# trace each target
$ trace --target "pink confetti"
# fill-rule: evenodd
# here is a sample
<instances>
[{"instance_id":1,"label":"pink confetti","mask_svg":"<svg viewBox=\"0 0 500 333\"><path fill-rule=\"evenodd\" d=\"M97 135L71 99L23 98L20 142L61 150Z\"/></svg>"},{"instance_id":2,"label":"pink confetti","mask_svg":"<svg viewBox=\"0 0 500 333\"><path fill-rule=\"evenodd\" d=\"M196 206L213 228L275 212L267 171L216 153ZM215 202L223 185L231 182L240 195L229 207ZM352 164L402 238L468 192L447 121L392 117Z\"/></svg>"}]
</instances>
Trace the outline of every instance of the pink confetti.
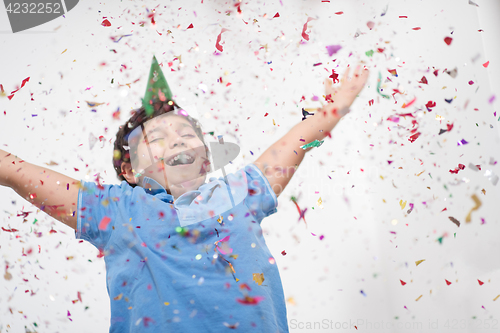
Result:
<instances>
[{"instance_id":1,"label":"pink confetti","mask_svg":"<svg viewBox=\"0 0 500 333\"><path fill-rule=\"evenodd\" d=\"M302 33L302 37L307 41L309 41L309 35L307 34L306 33L308 23L312 20L314 20L314 18L309 17L303 27Z\"/></svg>"},{"instance_id":2,"label":"pink confetti","mask_svg":"<svg viewBox=\"0 0 500 333\"><path fill-rule=\"evenodd\" d=\"M326 46L326 48L328 52L329 56L333 56L332 55L337 53L342 47L343 46L337 45L328 45L330 46Z\"/></svg>"},{"instance_id":3,"label":"pink confetti","mask_svg":"<svg viewBox=\"0 0 500 333\"><path fill-rule=\"evenodd\" d=\"M489 61L488 61L484 63L483 66L483 67L487 68L489 64Z\"/></svg>"},{"instance_id":4,"label":"pink confetti","mask_svg":"<svg viewBox=\"0 0 500 333\"><path fill-rule=\"evenodd\" d=\"M222 33L223 33L230 30L223 28L222 28L221 32L218 36L216 42L216 47L218 51L223 52L223 48L221 44L220 45Z\"/></svg>"},{"instance_id":5,"label":"pink confetti","mask_svg":"<svg viewBox=\"0 0 500 333\"><path fill-rule=\"evenodd\" d=\"M106 230L111 220L109 217L105 216L106 217L103 217L99 224L99 225L98 229L101 230Z\"/></svg>"}]
</instances>

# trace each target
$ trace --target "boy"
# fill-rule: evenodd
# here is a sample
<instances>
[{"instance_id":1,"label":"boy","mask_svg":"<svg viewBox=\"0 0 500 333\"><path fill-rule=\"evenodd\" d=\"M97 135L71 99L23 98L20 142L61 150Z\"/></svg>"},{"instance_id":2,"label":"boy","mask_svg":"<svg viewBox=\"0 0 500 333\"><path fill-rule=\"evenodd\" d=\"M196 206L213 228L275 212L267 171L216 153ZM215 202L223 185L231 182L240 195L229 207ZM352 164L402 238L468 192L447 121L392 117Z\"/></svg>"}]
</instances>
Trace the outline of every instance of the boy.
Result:
<instances>
[{"instance_id":1,"label":"boy","mask_svg":"<svg viewBox=\"0 0 500 333\"><path fill-rule=\"evenodd\" d=\"M357 67L352 78L348 79L349 67L337 91L326 81L326 97L329 103L315 114L298 124L263 153L255 162L232 174L205 182L207 172L215 167L207 163L209 154L198 123L175 104L159 66L154 58L143 107L118 131L113 162L122 185L103 185L76 180L45 168L28 163L0 149L0 185L10 187L27 200L58 220L75 229L77 237L90 242L103 252L106 264L108 293L111 299L111 319L110 332L222 332L237 328L244 331L269 332L287 332L286 306L278 270L264 240L260 226L262 219L276 212L277 200L303 159L306 150L298 148L304 144L323 139L346 113L367 80L368 70Z\"/></svg>"}]
</instances>

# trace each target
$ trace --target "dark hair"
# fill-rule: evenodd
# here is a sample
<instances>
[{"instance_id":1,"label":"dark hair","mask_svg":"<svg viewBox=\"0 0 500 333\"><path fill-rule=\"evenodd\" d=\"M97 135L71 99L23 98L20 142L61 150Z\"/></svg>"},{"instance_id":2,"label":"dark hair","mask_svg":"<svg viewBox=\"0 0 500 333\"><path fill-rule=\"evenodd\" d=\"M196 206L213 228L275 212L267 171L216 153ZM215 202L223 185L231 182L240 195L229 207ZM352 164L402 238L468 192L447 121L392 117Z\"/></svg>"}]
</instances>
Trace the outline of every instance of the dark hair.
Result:
<instances>
[{"instance_id":1,"label":"dark hair","mask_svg":"<svg viewBox=\"0 0 500 333\"><path fill-rule=\"evenodd\" d=\"M124 146L128 146L128 138L132 131L146 122L158 116L162 115L180 108L174 101L155 101L153 105L154 112L148 116L144 107L131 111L132 116L124 125L120 127L117 133L115 143L114 141L113 163L118 179L122 181L124 180L128 182L122 175L121 166L123 162L131 163L129 151L124 148ZM197 135L206 148L208 159L209 151L203 137L203 133L200 124L195 118L188 116L181 116L191 124ZM128 184L132 187L138 186L135 184Z\"/></svg>"}]
</instances>

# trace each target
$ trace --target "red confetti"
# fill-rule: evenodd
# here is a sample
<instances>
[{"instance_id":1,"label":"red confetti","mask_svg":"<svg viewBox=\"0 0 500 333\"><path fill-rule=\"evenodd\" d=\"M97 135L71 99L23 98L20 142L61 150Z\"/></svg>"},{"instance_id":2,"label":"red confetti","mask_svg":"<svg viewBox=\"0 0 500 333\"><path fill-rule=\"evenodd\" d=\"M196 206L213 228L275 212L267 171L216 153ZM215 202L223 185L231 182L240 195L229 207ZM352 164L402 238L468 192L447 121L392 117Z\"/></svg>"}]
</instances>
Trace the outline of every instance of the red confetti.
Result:
<instances>
[{"instance_id":1,"label":"red confetti","mask_svg":"<svg viewBox=\"0 0 500 333\"><path fill-rule=\"evenodd\" d=\"M284 250L280 253L284 256L286 255L286 251Z\"/></svg>"},{"instance_id":2,"label":"red confetti","mask_svg":"<svg viewBox=\"0 0 500 333\"><path fill-rule=\"evenodd\" d=\"M474 83L475 82L471 80L467 83L470 85L473 85Z\"/></svg>"},{"instance_id":3,"label":"red confetti","mask_svg":"<svg viewBox=\"0 0 500 333\"><path fill-rule=\"evenodd\" d=\"M410 135L409 141L412 143L419 137L421 133L419 132L416 133L411 136Z\"/></svg>"},{"instance_id":4,"label":"red confetti","mask_svg":"<svg viewBox=\"0 0 500 333\"><path fill-rule=\"evenodd\" d=\"M273 18L281 17L280 16L278 12L277 12L274 16Z\"/></svg>"},{"instance_id":5,"label":"red confetti","mask_svg":"<svg viewBox=\"0 0 500 333\"><path fill-rule=\"evenodd\" d=\"M446 124L447 128L447 131L451 131L451 130L453 127L453 123L451 124Z\"/></svg>"},{"instance_id":6,"label":"red confetti","mask_svg":"<svg viewBox=\"0 0 500 333\"><path fill-rule=\"evenodd\" d=\"M402 286L403 284L403 286L407 283L401 280L400 281Z\"/></svg>"},{"instance_id":7,"label":"red confetti","mask_svg":"<svg viewBox=\"0 0 500 333\"><path fill-rule=\"evenodd\" d=\"M345 12L341 11L339 12L334 13L337 15L341 15Z\"/></svg>"},{"instance_id":8,"label":"red confetti","mask_svg":"<svg viewBox=\"0 0 500 333\"><path fill-rule=\"evenodd\" d=\"M5 229L4 227L1 227L2 230L6 232L18 232L19 230L13 228L9 229Z\"/></svg>"},{"instance_id":9,"label":"red confetti","mask_svg":"<svg viewBox=\"0 0 500 333\"><path fill-rule=\"evenodd\" d=\"M265 298L261 296L254 297L246 296L244 297L246 298L242 299L237 298L236 300L241 304L250 305L255 305L262 301Z\"/></svg>"},{"instance_id":10,"label":"red confetti","mask_svg":"<svg viewBox=\"0 0 500 333\"><path fill-rule=\"evenodd\" d=\"M101 24L102 26L107 27L111 26L111 24L106 18Z\"/></svg>"},{"instance_id":11,"label":"red confetti","mask_svg":"<svg viewBox=\"0 0 500 333\"><path fill-rule=\"evenodd\" d=\"M408 18L408 16L399 16L399 18Z\"/></svg>"},{"instance_id":12,"label":"red confetti","mask_svg":"<svg viewBox=\"0 0 500 333\"><path fill-rule=\"evenodd\" d=\"M101 258L104 257L104 251L101 249L99 249L99 254L98 252L97 258Z\"/></svg>"},{"instance_id":13,"label":"red confetti","mask_svg":"<svg viewBox=\"0 0 500 333\"><path fill-rule=\"evenodd\" d=\"M191 29L194 28L193 24L191 23L188 27L187 29Z\"/></svg>"},{"instance_id":14,"label":"red confetti","mask_svg":"<svg viewBox=\"0 0 500 333\"><path fill-rule=\"evenodd\" d=\"M487 61L487 62L483 64L483 67L487 68L489 64L489 61Z\"/></svg>"},{"instance_id":15,"label":"red confetti","mask_svg":"<svg viewBox=\"0 0 500 333\"><path fill-rule=\"evenodd\" d=\"M451 282L445 279L447 285L453 284Z\"/></svg>"},{"instance_id":16,"label":"red confetti","mask_svg":"<svg viewBox=\"0 0 500 333\"><path fill-rule=\"evenodd\" d=\"M98 229L101 230L106 230L111 220L109 217L105 216L105 218L104 216L100 222Z\"/></svg>"},{"instance_id":17,"label":"red confetti","mask_svg":"<svg viewBox=\"0 0 500 333\"><path fill-rule=\"evenodd\" d=\"M335 74L335 70L333 68L332 73L329 77L330 78L332 78L333 82L334 83L339 82L338 76L339 76L336 72Z\"/></svg>"},{"instance_id":18,"label":"red confetti","mask_svg":"<svg viewBox=\"0 0 500 333\"><path fill-rule=\"evenodd\" d=\"M432 101L428 101L426 105L426 107L429 112L433 110L431 109L436 106L436 103Z\"/></svg>"},{"instance_id":19,"label":"red confetti","mask_svg":"<svg viewBox=\"0 0 500 333\"><path fill-rule=\"evenodd\" d=\"M302 34L302 38L303 38L307 41L309 41L309 35L307 34L306 33L308 23L312 20L314 20L313 18L309 17L303 27Z\"/></svg>"},{"instance_id":20,"label":"red confetti","mask_svg":"<svg viewBox=\"0 0 500 333\"><path fill-rule=\"evenodd\" d=\"M419 30L422 28L418 27L414 27L416 28L412 28L412 30Z\"/></svg>"},{"instance_id":21,"label":"red confetti","mask_svg":"<svg viewBox=\"0 0 500 333\"><path fill-rule=\"evenodd\" d=\"M418 82L420 83L425 84L428 84L428 82L425 76L424 76L420 79L422 80Z\"/></svg>"},{"instance_id":22,"label":"red confetti","mask_svg":"<svg viewBox=\"0 0 500 333\"><path fill-rule=\"evenodd\" d=\"M479 285L483 285L485 283L483 282L478 279L478 281Z\"/></svg>"},{"instance_id":23,"label":"red confetti","mask_svg":"<svg viewBox=\"0 0 500 333\"><path fill-rule=\"evenodd\" d=\"M216 47L218 51L223 52L223 48L221 44L220 45L222 33L226 32L224 31L229 31L228 29L222 28L221 32L218 36L216 42Z\"/></svg>"},{"instance_id":24,"label":"red confetti","mask_svg":"<svg viewBox=\"0 0 500 333\"><path fill-rule=\"evenodd\" d=\"M450 37L445 37L444 40L447 45L450 45L452 41L452 38Z\"/></svg>"}]
</instances>

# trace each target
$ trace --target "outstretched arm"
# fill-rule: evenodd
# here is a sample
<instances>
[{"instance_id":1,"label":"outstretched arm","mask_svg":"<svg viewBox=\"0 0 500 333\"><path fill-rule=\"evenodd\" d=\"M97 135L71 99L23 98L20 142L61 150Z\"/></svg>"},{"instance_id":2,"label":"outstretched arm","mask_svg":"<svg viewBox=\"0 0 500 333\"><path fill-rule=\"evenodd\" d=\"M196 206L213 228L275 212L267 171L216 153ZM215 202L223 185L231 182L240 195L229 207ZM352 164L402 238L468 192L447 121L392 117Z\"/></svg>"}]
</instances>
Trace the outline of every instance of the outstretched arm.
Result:
<instances>
[{"instance_id":1,"label":"outstretched arm","mask_svg":"<svg viewBox=\"0 0 500 333\"><path fill-rule=\"evenodd\" d=\"M333 87L330 79L325 81L325 86L326 97L330 102L313 115L296 125L284 136L267 149L254 163L264 174L270 183L276 195L279 196L289 182L295 171L302 161L306 153L310 148L305 150L298 147L316 140L322 140L336 125L341 118L349 112L349 108L365 84L369 74L368 70L358 66L354 71L352 77L348 77L349 73L348 67L341 81L341 85L337 89Z\"/></svg>"},{"instance_id":2,"label":"outstretched arm","mask_svg":"<svg viewBox=\"0 0 500 333\"><path fill-rule=\"evenodd\" d=\"M79 181L59 173L46 168L31 164L7 152L0 150L0 185L10 187L23 198L41 209L54 218L62 222L76 230L77 226L77 213L76 215L79 186Z\"/></svg>"}]
</instances>

